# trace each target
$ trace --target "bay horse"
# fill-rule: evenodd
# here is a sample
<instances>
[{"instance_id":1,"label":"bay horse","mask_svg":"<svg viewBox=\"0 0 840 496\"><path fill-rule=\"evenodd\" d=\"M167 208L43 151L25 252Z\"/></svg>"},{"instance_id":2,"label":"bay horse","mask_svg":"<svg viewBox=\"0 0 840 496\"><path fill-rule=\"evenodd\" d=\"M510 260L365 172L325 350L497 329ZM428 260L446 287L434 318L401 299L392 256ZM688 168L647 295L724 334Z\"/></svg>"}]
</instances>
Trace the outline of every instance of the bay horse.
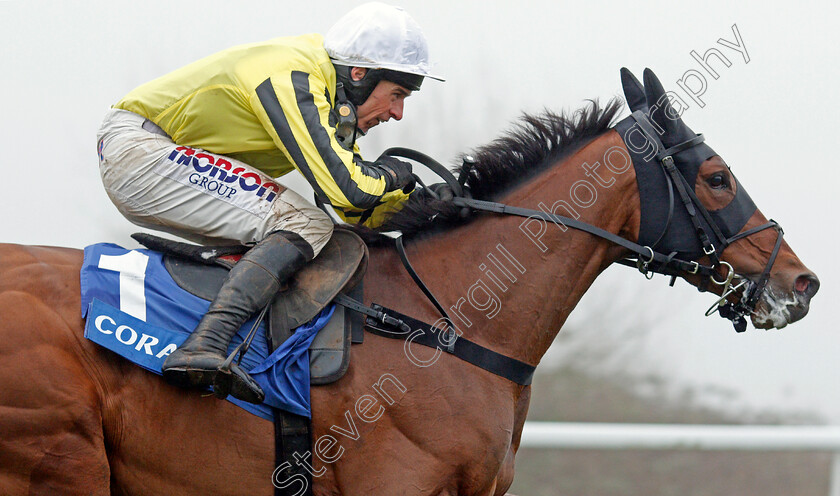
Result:
<instances>
[{"instance_id":1,"label":"bay horse","mask_svg":"<svg viewBox=\"0 0 840 496\"><path fill-rule=\"evenodd\" d=\"M0 494L123 495L271 495L276 485L273 424L214 397L183 391L83 338L79 279L82 251L66 248L0 245ZM505 495L513 480L515 458L532 390L437 350L367 333L364 344L353 346L350 369L338 383L312 388L314 455L300 458L313 471L314 495L393 496ZM561 217L473 213L463 218L466 207L440 201L412 202L393 216L389 228L402 228L407 240L407 253L421 278L449 312L460 335L487 348L535 367L586 290L607 266L632 254L627 247L556 221ZM642 214L643 187L629 161L640 153L612 125L623 105L614 99L604 108L595 102L571 117L552 113L526 117L512 132L477 151L464 176L474 198L566 216L635 243L647 221ZM691 261L712 271L679 274L693 285L719 293L729 304L743 300L747 288L756 288L754 307L744 310L756 328L782 327L805 316L819 282L781 238L780 229L760 229L768 220L756 209L735 232L750 234L731 240L724 252L709 252ZM428 322L439 320L440 314L406 272L391 243L371 243L365 299ZM646 112L666 148L685 142L685 128L652 72L646 71L644 89L634 78L624 81L630 110ZM741 188L719 155L703 156L689 187L708 213L723 212ZM727 279L727 267L746 283L738 289L708 282ZM659 244L655 253L679 257L688 251ZM655 258L637 252L637 265L644 272ZM672 196L669 204L676 209L689 208ZM661 192L660 201L669 202L668 192Z\"/></svg>"}]
</instances>

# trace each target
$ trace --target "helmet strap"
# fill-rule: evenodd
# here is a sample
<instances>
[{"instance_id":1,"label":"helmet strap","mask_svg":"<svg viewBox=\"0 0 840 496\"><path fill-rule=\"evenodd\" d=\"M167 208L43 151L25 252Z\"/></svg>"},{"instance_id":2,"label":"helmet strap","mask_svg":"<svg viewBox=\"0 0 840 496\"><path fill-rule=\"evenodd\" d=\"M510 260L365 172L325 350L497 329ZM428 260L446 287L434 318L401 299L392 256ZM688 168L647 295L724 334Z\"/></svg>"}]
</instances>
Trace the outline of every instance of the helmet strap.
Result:
<instances>
[{"instance_id":1,"label":"helmet strap","mask_svg":"<svg viewBox=\"0 0 840 496\"><path fill-rule=\"evenodd\" d=\"M336 133L336 137L340 145L346 149L352 151L354 147L358 129L357 126L357 114L356 109L352 102L348 99L342 82L338 82L336 88L336 104L334 109L337 116Z\"/></svg>"},{"instance_id":2,"label":"helmet strap","mask_svg":"<svg viewBox=\"0 0 840 496\"><path fill-rule=\"evenodd\" d=\"M353 80L351 73L352 68L346 65L334 64L335 69L338 82L343 83L347 98L354 105L358 107L365 102L381 79L382 72L374 69L368 69L363 77L357 81Z\"/></svg>"}]
</instances>

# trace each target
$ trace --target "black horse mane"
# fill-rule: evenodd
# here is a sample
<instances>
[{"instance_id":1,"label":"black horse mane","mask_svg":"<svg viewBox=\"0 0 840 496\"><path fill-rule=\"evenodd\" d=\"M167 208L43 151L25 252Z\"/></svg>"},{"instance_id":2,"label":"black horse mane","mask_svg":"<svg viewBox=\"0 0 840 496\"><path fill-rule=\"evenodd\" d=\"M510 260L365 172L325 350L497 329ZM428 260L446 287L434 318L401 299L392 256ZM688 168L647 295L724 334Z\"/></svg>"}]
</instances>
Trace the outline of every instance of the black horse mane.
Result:
<instances>
[{"instance_id":1,"label":"black horse mane","mask_svg":"<svg viewBox=\"0 0 840 496\"><path fill-rule=\"evenodd\" d=\"M491 201L496 199L586 143L610 129L623 104L622 100L614 98L605 107L601 107L597 100L590 100L588 105L570 114L553 112L547 109L538 115L525 114L515 123L513 128L487 145L477 148L472 154L476 163L467 171L460 171L460 166L451 170L455 175L466 174L466 184L473 198ZM450 204L432 199L423 194L413 194L400 211L392 214L383 225L374 230L354 226L354 230L370 243L384 240L380 232L401 231L405 237L437 232L468 221L461 213L461 209Z\"/></svg>"}]
</instances>

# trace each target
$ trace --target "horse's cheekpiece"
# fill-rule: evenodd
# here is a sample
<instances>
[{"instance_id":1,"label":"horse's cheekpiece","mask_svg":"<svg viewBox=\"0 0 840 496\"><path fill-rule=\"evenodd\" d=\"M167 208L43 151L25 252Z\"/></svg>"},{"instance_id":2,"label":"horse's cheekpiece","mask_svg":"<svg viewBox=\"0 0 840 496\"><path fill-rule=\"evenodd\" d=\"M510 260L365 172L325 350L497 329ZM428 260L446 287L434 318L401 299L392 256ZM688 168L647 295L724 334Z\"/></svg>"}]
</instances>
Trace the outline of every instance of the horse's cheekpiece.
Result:
<instances>
[{"instance_id":1,"label":"horse's cheekpiece","mask_svg":"<svg viewBox=\"0 0 840 496\"><path fill-rule=\"evenodd\" d=\"M653 72L646 68L644 86L625 68L621 69L625 97L633 113L615 126L631 155L640 194L641 216L638 242L632 242L585 222L551 213L488 201L474 200L467 195L454 197L453 204L474 210L548 220L590 233L630 250L634 254L617 263L636 267L649 278L655 273L670 275L673 281L679 275L698 275L707 279L698 289L705 290L709 282L721 287L721 296L707 312L707 316L717 311L721 317L731 320L737 332L746 330L746 316L753 312L766 284L782 243L783 229L773 220L745 231L740 232L758 208L736 178L736 195L726 206L718 210L710 211L702 204L694 191L697 176L701 165L716 154L704 141L703 134L696 134L685 125L671 105L663 87ZM779 235L761 276L755 281L735 273L731 265L721 260L720 255L729 244L769 228L775 229ZM434 170L450 184L464 184L471 165L466 160L457 181L450 172ZM675 189L683 208L675 208ZM711 262L707 266L699 262L704 256ZM660 112L660 118L654 119L654 112ZM729 301L731 297L738 298L736 303Z\"/></svg>"},{"instance_id":2,"label":"horse's cheekpiece","mask_svg":"<svg viewBox=\"0 0 840 496\"><path fill-rule=\"evenodd\" d=\"M713 278L724 301L741 299L743 305L717 305L721 314L737 320L749 311L752 297L762 297L752 318L757 327L780 328L805 316L820 282L770 228L777 224L758 225L759 211L744 225L751 201L738 199L736 207L723 208L736 192L716 189L710 178L720 174L735 184L717 158L701 166L696 194L686 174L711 151L679 123L664 122L661 86L646 72L646 89L635 83L627 93L631 108L644 114L624 124L639 124L630 145L648 144L660 156L650 164L664 179L665 224L646 220L642 244L621 237L639 228L638 180L629 171L631 158L611 125L622 106L615 99L604 109L595 102L573 115L526 116L523 125L475 153L476 159L446 181L455 196L448 206L442 196L427 206L424 195L415 195L385 226L404 226L407 237L435 224L443 234L420 234L406 252L398 240L396 253L384 236L368 247L377 263L366 277L365 299L338 293L333 300L368 317L369 328L402 342L367 336L368 345L353 348L355 364L340 382L312 396L313 419L293 414L275 415L275 432L294 435L274 442L278 458L272 466L270 428L263 419L195 392L186 394L81 337L80 307L88 312L87 330L125 350L161 360L175 339L152 335L146 324L188 334L214 294L200 298L182 289L193 285L189 273L205 263L213 274L204 284L212 287L226 272L211 268L226 251L218 248L205 260L203 247L170 247L198 264L168 256L169 273L160 254L105 245L98 253L89 247L87 261L96 271L81 271L85 299L80 301L78 285L83 253L69 248L0 244L0 354L12 361L0 370L0 431L0 459L15 470L0 472L0 487L13 494L177 493L187 488L194 494L266 494L273 482L279 494L380 494L456 486L464 494L485 494L489 486L504 494L513 483L514 463L527 411L529 379L583 293L617 257L644 272L682 275L695 286ZM606 160L617 149L626 160L619 173L611 171L619 187L598 190L600 201L562 218L544 205L566 206L564 190L580 182L580 164ZM301 321L336 290L318 287L309 297L285 301L283 325ZM413 319L411 314L429 317L433 308L468 325L463 335L437 318L433 326ZM671 224L685 231L682 208L699 242L669 245ZM389 284L407 280L396 254L424 291L402 290ZM457 222L463 209L487 213L479 222ZM256 339L240 363L248 371L256 348L271 346ZM415 270L406 260L416 250L428 250ZM326 277L350 284L356 277L343 272ZM552 229L549 221L582 231L570 237L564 229ZM310 337L308 331L297 331L283 344ZM515 207L494 201L500 198L528 202ZM757 274L751 284L733 272ZM206 470L217 463L223 454L225 470ZM89 291L102 276L105 290ZM482 448L453 450L453 443ZM747 242L731 243L765 229ZM416 356L412 345L429 346ZM182 319L182 310L189 309L192 321ZM395 308L362 304L379 301ZM364 472L373 460L379 470ZM510 232L517 223L524 236ZM659 139L656 125L668 131ZM440 302L431 293L442 288Z\"/></svg>"},{"instance_id":3,"label":"horse's cheekpiece","mask_svg":"<svg viewBox=\"0 0 840 496\"><path fill-rule=\"evenodd\" d=\"M711 264L692 272L708 276L707 280L722 287L722 296L708 311L707 316L717 310L720 316L732 321L737 332L746 330L745 316L753 312L767 281L782 242L783 230L774 220L741 233L741 231L757 209L744 187L735 179L735 197L720 210L708 210L698 198L694 190L700 165L717 154L704 141L703 135L694 133L682 120L672 106L658 78L647 68L644 73L644 87L627 68L621 68L622 84L632 114L614 127L622 137L632 158L640 196L641 217L638 243L651 251L665 253L670 257L696 261L706 256ZM735 273L730 265L720 260L723 251L733 242L772 227L778 232L776 244L758 281L752 281ZM640 270L672 274L667 264L648 264L639 256L635 261ZM675 189L684 208L674 208ZM730 297L741 291L738 303L727 302ZM662 198L670 198L668 203L663 202ZM719 268L725 273L719 277Z\"/></svg>"}]
</instances>

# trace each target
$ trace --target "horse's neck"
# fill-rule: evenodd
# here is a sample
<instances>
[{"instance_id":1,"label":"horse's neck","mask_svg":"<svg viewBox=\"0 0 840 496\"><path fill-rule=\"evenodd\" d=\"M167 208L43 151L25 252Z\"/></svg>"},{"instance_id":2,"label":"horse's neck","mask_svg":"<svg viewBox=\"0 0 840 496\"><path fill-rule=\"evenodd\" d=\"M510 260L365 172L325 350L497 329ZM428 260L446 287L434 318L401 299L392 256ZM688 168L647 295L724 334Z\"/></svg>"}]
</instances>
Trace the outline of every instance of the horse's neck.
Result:
<instances>
[{"instance_id":1,"label":"horse's neck","mask_svg":"<svg viewBox=\"0 0 840 496\"><path fill-rule=\"evenodd\" d=\"M538 363L569 314L599 273L622 254L620 249L594 236L572 229L563 230L551 222L545 223L543 234L541 221L493 214L480 214L481 218L467 225L411 244L408 248L409 256L420 276L448 311L453 321L465 337L493 350L532 364ZM637 210L635 178L631 167L621 174L611 174L604 165L604 151L614 146L625 147L617 133L609 132L580 150L561 164L553 166L503 198L501 203L535 209L554 207L554 213L564 216L575 216L560 206L564 202L580 215L581 220L618 234L633 227L633 211ZM391 287L390 292L376 291L405 313L423 316L433 323L439 316L420 293L405 274L394 254L380 251L373 259L391 267L377 282ZM582 165L597 163L598 178L588 177ZM597 198L589 199L586 192L596 191ZM580 184L585 179L592 189Z\"/></svg>"}]
</instances>

